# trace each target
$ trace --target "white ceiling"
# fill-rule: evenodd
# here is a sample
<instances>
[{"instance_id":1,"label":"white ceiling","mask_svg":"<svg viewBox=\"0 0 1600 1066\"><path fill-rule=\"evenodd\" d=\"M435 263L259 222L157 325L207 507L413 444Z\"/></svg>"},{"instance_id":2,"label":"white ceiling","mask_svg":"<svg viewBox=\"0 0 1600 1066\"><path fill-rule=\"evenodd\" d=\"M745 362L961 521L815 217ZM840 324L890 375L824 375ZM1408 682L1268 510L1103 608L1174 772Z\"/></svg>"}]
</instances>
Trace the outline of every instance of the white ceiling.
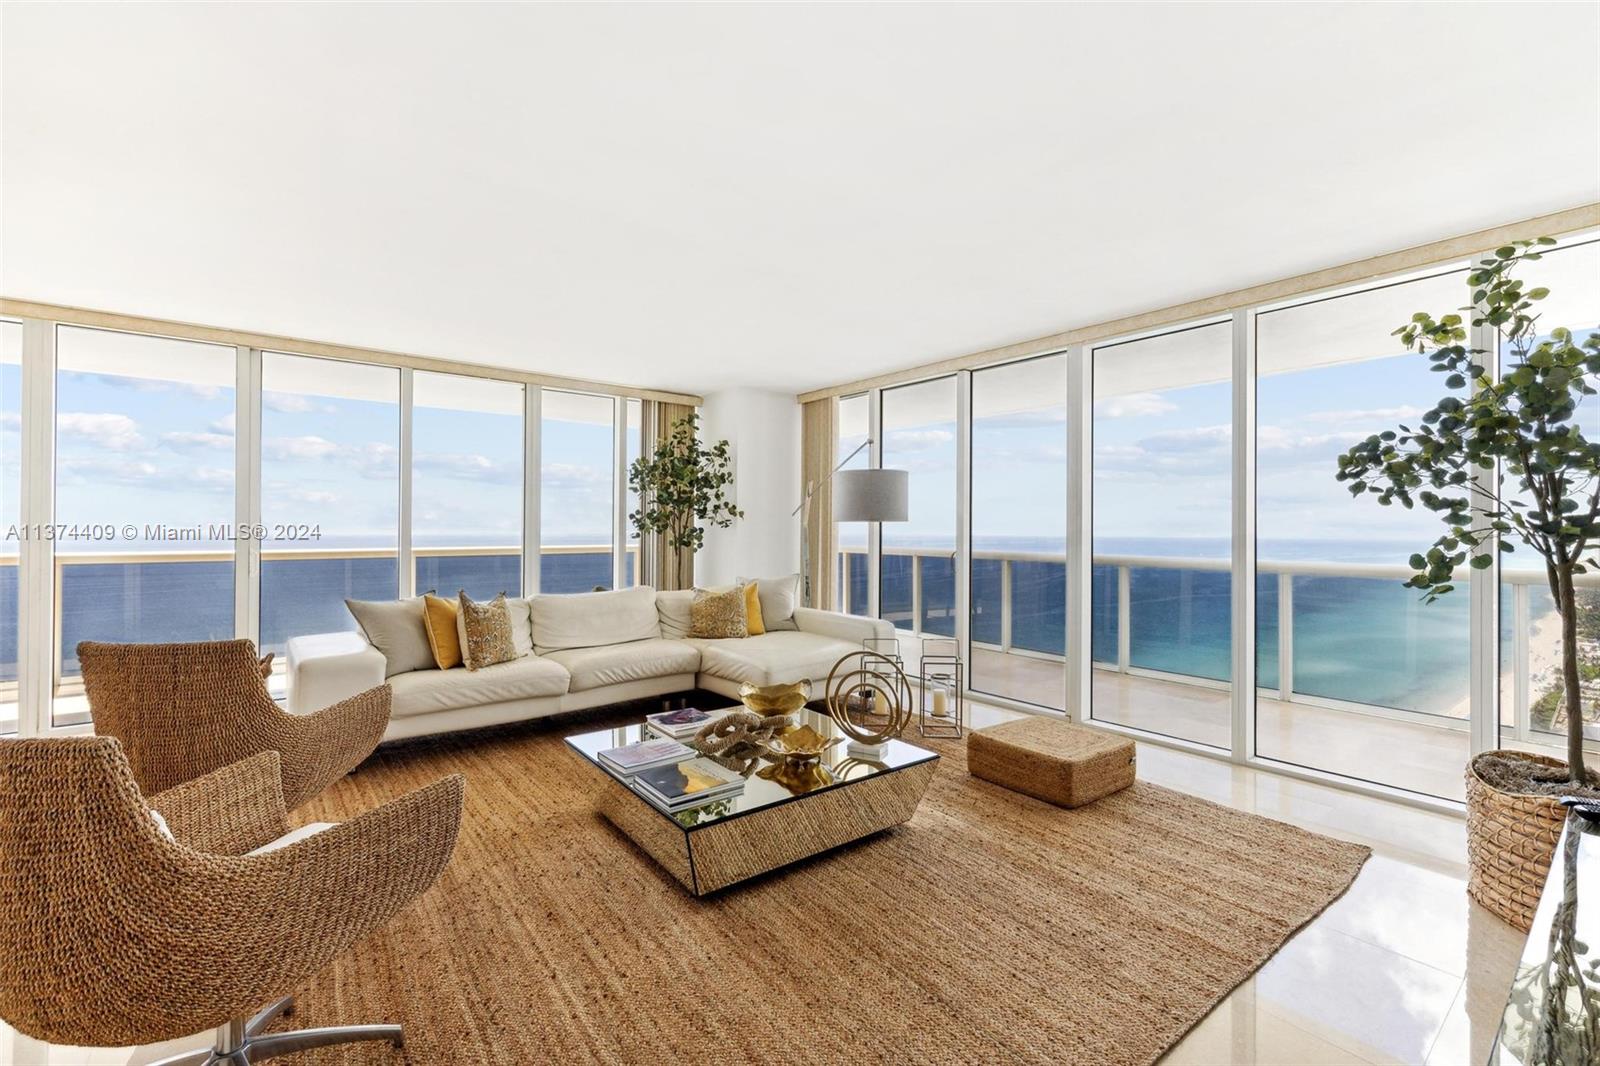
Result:
<instances>
[{"instance_id":1,"label":"white ceiling","mask_svg":"<svg viewBox=\"0 0 1600 1066\"><path fill-rule=\"evenodd\" d=\"M1600 199L1600 5L1526 3L1426 5L702 5L5 5L0 290L7 295L645 385L703 391L739 386L802 390L1073 327Z\"/></svg>"}]
</instances>

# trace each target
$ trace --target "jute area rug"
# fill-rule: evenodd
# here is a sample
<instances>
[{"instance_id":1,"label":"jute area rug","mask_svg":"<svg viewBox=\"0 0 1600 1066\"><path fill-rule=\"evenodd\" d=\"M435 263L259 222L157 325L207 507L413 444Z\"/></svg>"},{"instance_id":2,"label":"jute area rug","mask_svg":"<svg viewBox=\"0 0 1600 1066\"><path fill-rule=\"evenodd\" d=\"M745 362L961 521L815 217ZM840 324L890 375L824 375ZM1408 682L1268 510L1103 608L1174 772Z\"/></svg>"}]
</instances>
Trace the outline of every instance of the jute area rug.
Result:
<instances>
[{"instance_id":1,"label":"jute area rug","mask_svg":"<svg viewBox=\"0 0 1600 1066\"><path fill-rule=\"evenodd\" d=\"M1151 1063L1349 886L1368 854L1366 849L1145 783L1075 812L1059 809L968 776L962 742L923 741L944 756L927 796L910 824L698 901L592 810L596 773L563 746L563 735L629 721L612 711L392 746L297 813L301 820L340 820L451 771L468 776L466 811L457 851L442 879L423 899L298 991L300 1006L288 1027L397 1020L407 1028L404 1053L379 1045L322 1053L317 1062L448 1063L1044 1062L1106 1066Z\"/></svg>"}]
</instances>

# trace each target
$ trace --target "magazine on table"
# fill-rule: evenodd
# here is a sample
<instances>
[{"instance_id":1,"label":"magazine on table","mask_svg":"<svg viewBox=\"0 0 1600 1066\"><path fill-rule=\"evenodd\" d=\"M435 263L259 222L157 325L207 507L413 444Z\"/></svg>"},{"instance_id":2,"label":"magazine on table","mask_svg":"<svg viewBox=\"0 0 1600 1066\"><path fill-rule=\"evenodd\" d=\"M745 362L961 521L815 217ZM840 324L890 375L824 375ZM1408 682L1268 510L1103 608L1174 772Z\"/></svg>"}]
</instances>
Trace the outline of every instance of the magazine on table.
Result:
<instances>
[{"instance_id":1,"label":"magazine on table","mask_svg":"<svg viewBox=\"0 0 1600 1066\"><path fill-rule=\"evenodd\" d=\"M605 767L623 775L631 775L654 768L673 765L687 759L692 759L696 752L673 739L648 739L626 745L599 751L596 757Z\"/></svg>"},{"instance_id":2,"label":"magazine on table","mask_svg":"<svg viewBox=\"0 0 1600 1066\"><path fill-rule=\"evenodd\" d=\"M646 716L646 724L651 731L663 736L681 740L694 736L704 727L729 713L728 709L708 710L693 708L683 708Z\"/></svg>"},{"instance_id":3,"label":"magazine on table","mask_svg":"<svg viewBox=\"0 0 1600 1066\"><path fill-rule=\"evenodd\" d=\"M644 797L669 810L691 807L741 793L745 783L742 776L706 758L695 758L639 772L635 778L640 792Z\"/></svg>"}]
</instances>

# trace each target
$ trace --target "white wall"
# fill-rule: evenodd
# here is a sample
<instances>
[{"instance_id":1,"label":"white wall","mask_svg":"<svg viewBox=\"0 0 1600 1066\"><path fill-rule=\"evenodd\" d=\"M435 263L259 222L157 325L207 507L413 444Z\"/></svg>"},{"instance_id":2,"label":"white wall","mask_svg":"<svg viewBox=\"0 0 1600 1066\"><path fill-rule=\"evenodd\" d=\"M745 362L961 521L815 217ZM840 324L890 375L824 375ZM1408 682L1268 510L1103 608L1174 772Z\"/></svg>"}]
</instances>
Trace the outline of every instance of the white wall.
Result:
<instances>
[{"instance_id":1,"label":"white wall","mask_svg":"<svg viewBox=\"0 0 1600 1066\"><path fill-rule=\"evenodd\" d=\"M707 394L701 412L701 438L710 444L725 438L731 443L735 472L732 499L747 515L728 529L708 528L704 548L696 559L696 581L703 586L729 584L741 577L770 577L799 571L799 520L789 515L799 500L801 411L792 393L740 388Z\"/></svg>"}]
</instances>

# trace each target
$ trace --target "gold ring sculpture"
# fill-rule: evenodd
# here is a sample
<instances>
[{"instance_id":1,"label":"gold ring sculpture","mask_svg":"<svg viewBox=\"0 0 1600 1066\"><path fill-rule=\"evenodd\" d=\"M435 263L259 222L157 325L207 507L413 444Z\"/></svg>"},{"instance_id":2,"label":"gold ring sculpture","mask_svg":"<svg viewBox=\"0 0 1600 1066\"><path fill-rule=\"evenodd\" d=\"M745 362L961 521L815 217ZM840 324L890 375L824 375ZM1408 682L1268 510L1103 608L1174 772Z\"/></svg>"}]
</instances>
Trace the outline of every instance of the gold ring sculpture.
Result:
<instances>
[{"instance_id":1,"label":"gold ring sculpture","mask_svg":"<svg viewBox=\"0 0 1600 1066\"><path fill-rule=\"evenodd\" d=\"M865 650L851 653L841 658L831 670L826 685L826 705L830 714L842 732L861 744L874 745L900 736L910 719L912 700L911 686L898 662L884 654Z\"/></svg>"}]
</instances>

